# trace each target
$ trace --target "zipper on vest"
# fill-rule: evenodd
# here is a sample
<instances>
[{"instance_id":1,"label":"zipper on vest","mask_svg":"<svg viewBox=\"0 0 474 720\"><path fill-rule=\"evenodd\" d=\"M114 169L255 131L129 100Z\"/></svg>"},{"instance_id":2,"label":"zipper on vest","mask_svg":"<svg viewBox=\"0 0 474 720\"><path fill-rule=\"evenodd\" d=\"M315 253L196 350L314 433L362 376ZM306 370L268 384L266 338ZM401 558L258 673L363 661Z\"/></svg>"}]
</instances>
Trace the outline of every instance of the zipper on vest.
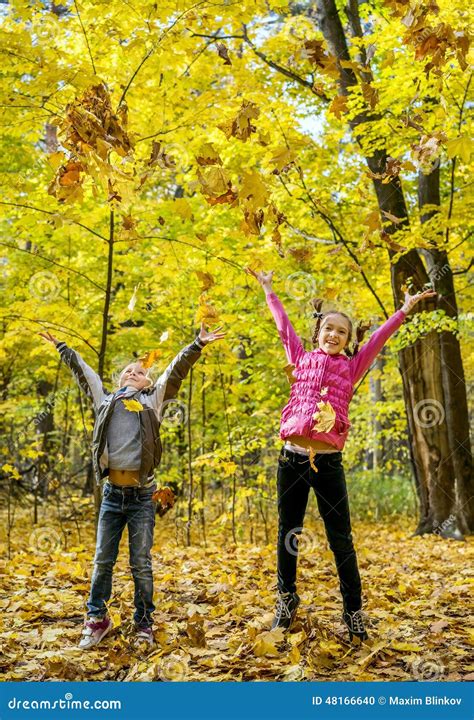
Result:
<instances>
[{"instance_id":1,"label":"zipper on vest","mask_svg":"<svg viewBox=\"0 0 474 720\"><path fill-rule=\"evenodd\" d=\"M319 390L316 391L316 397L313 408L311 413L310 422L309 432L312 433L312 427L314 424L314 419L313 417L316 410L317 404L319 401L318 396L318 392L321 396L321 390L323 386L324 375L329 356L327 353L324 360L323 366L320 377L320 385Z\"/></svg>"}]
</instances>

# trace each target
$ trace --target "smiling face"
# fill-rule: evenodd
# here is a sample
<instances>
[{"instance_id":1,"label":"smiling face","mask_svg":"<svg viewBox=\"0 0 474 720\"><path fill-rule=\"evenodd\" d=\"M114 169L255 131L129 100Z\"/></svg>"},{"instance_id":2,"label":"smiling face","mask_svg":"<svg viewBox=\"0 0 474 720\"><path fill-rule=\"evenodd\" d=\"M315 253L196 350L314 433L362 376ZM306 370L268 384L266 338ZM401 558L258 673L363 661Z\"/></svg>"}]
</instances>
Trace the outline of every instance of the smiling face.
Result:
<instances>
[{"instance_id":1,"label":"smiling face","mask_svg":"<svg viewBox=\"0 0 474 720\"><path fill-rule=\"evenodd\" d=\"M119 381L119 387L131 386L137 389L143 389L151 386L152 382L147 374L147 370L139 362L128 364L121 374Z\"/></svg>"},{"instance_id":2,"label":"smiling face","mask_svg":"<svg viewBox=\"0 0 474 720\"><path fill-rule=\"evenodd\" d=\"M347 318L337 313L330 313L322 319L318 339L319 348L325 351L327 354L334 355L342 351L347 345L350 339L350 325Z\"/></svg>"}]
</instances>

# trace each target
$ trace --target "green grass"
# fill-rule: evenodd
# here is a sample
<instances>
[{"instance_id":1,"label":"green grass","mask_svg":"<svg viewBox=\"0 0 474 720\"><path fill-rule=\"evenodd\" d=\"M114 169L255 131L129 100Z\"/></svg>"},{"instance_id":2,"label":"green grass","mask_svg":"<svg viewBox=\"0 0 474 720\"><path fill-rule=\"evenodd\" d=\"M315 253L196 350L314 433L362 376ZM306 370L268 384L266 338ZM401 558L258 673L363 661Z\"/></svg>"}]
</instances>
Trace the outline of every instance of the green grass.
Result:
<instances>
[{"instance_id":1,"label":"green grass","mask_svg":"<svg viewBox=\"0 0 474 720\"><path fill-rule=\"evenodd\" d=\"M358 470L356 471L346 471L346 478L350 501L351 515L356 518L367 520L378 520L396 515L417 516L417 505L413 483L410 478L395 474L390 474L386 471Z\"/></svg>"}]
</instances>

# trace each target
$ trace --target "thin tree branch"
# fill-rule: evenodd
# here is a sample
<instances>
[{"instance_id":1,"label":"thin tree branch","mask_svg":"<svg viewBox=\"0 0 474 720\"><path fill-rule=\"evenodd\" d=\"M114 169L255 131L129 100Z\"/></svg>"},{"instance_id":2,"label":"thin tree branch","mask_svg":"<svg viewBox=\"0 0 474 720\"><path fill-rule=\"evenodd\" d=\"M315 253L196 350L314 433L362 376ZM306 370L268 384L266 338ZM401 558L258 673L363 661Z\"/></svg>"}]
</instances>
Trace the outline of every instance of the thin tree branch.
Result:
<instances>
[{"instance_id":1,"label":"thin tree branch","mask_svg":"<svg viewBox=\"0 0 474 720\"><path fill-rule=\"evenodd\" d=\"M452 275L458 275L467 273L470 269L474 263L474 258L472 258L469 263L469 264L465 269L456 271L452 271Z\"/></svg>"},{"instance_id":2,"label":"thin tree branch","mask_svg":"<svg viewBox=\"0 0 474 720\"><path fill-rule=\"evenodd\" d=\"M445 237L445 243L449 243L449 235L450 231L449 222L452 216L454 202L455 184L455 179L456 157L453 157L451 161L450 190L450 197L447 218ZM472 73L471 73L467 82L461 103L459 116L458 129L458 134L461 130L464 110L472 77Z\"/></svg>"},{"instance_id":3,"label":"thin tree branch","mask_svg":"<svg viewBox=\"0 0 474 720\"><path fill-rule=\"evenodd\" d=\"M74 0L74 4L77 14L87 46L91 62L94 74L97 75L97 74L93 57L87 34L81 18L81 17L77 2L78 1Z\"/></svg>"},{"instance_id":4,"label":"thin tree branch","mask_svg":"<svg viewBox=\"0 0 474 720\"><path fill-rule=\"evenodd\" d=\"M4 205L16 207L23 208L36 211L49 215L53 216L57 215L57 213L33 206L25 204L12 202L0 201L0 205ZM67 218L67 222L74 224L86 230L92 234L99 238L105 242L108 242L107 238L102 235L91 228L78 221Z\"/></svg>"},{"instance_id":5,"label":"thin tree branch","mask_svg":"<svg viewBox=\"0 0 474 720\"><path fill-rule=\"evenodd\" d=\"M145 63L155 51L161 42L179 21L187 14L206 2L208 0L201 0L201 1L183 11L161 34L157 41L153 43L151 48L144 56L138 65L124 89L118 104L119 108L125 100L126 95L137 75Z\"/></svg>"},{"instance_id":6,"label":"thin tree branch","mask_svg":"<svg viewBox=\"0 0 474 720\"><path fill-rule=\"evenodd\" d=\"M81 276L93 285L103 292L105 292L105 288L100 285L83 273L79 271L61 264L58 262L39 253L30 251L12 244L0 241L0 245L13 249L13 250L26 253L34 257L37 257L49 263L59 267L71 273Z\"/></svg>"},{"instance_id":7,"label":"thin tree branch","mask_svg":"<svg viewBox=\"0 0 474 720\"><path fill-rule=\"evenodd\" d=\"M386 319L388 319L389 316L380 298L370 282L362 267L361 267L357 256L354 251L350 248L348 243L336 226L331 218L322 210L318 207L306 185L302 170L298 165L298 170L302 184L313 207L315 212L325 221L333 234L334 238L338 238L343 245L350 256L360 269L360 273L367 287L379 305Z\"/></svg>"},{"instance_id":8,"label":"thin tree branch","mask_svg":"<svg viewBox=\"0 0 474 720\"><path fill-rule=\"evenodd\" d=\"M140 236L139 240L146 239L150 239L165 240L173 243L177 243L185 245L204 253L209 256L219 260L220 261L230 265L235 268L244 271L244 266L239 264L234 261L219 255L215 255L214 253L210 252L208 248L202 248L191 243L173 238L162 236L149 235L145 236Z\"/></svg>"},{"instance_id":9,"label":"thin tree branch","mask_svg":"<svg viewBox=\"0 0 474 720\"><path fill-rule=\"evenodd\" d=\"M48 320L40 320L36 318L32 318L18 314L8 314L0 316L4 319L9 319L16 320L20 319L38 325L46 329L50 327L57 328L66 335L77 338L83 341L94 353L98 355L98 352L95 347L79 333L75 330L67 326Z\"/></svg>"}]
</instances>

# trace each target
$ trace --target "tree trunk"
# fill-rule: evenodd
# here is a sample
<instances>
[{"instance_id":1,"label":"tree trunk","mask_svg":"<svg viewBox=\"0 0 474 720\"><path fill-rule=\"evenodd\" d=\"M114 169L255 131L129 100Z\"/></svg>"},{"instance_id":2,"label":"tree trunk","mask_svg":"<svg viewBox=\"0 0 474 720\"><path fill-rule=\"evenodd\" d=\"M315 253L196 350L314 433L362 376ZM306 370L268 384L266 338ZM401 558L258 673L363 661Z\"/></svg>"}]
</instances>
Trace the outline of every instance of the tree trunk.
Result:
<instances>
[{"instance_id":1,"label":"tree trunk","mask_svg":"<svg viewBox=\"0 0 474 720\"><path fill-rule=\"evenodd\" d=\"M450 454L455 480L455 493L458 501L456 506L457 524L463 532L472 532L474 528L474 480L472 470L472 457L469 433L469 420L466 385L459 340L453 332L445 330L440 333L441 365L445 401L442 409L445 416L450 448ZM439 299L438 305L450 318L457 318L458 313L453 276L446 250L438 248L433 241L433 247L422 251L426 259L430 277ZM435 208L441 206L440 189L440 167L435 167L428 173L420 172L418 176L418 199L422 222L427 222L438 212ZM425 205L435 206L430 211L422 212ZM452 522L447 533L456 531ZM440 242L443 239L440 231Z\"/></svg>"}]
</instances>

